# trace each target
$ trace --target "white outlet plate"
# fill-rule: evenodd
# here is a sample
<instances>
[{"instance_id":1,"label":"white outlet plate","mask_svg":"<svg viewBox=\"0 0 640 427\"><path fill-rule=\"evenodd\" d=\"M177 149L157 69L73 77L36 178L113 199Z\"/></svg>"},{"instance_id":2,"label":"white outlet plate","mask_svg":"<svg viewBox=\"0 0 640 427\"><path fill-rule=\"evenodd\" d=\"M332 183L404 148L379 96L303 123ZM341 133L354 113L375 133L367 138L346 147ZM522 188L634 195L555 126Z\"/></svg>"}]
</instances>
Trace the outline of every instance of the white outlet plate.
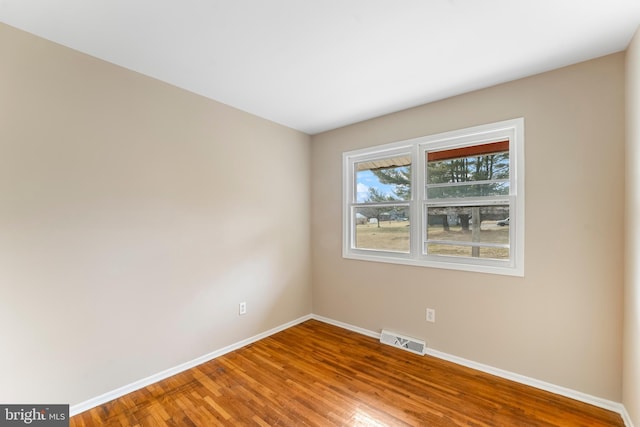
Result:
<instances>
[{"instance_id":1,"label":"white outlet plate","mask_svg":"<svg viewBox=\"0 0 640 427\"><path fill-rule=\"evenodd\" d=\"M436 313L435 314L435 309L429 308L427 308L426 311L426 321L433 323L435 323Z\"/></svg>"},{"instance_id":2,"label":"white outlet plate","mask_svg":"<svg viewBox=\"0 0 640 427\"><path fill-rule=\"evenodd\" d=\"M242 302L240 303L239 304L239 315L245 315L247 312L247 306L246 302Z\"/></svg>"}]
</instances>

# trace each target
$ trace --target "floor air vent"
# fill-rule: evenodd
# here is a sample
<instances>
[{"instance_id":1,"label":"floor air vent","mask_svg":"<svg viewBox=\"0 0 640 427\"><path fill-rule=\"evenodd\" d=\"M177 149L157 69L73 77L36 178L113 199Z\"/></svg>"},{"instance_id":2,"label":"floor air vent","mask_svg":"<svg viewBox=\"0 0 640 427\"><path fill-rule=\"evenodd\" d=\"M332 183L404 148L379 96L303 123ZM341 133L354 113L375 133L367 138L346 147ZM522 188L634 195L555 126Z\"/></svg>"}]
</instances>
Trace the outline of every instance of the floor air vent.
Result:
<instances>
[{"instance_id":1,"label":"floor air vent","mask_svg":"<svg viewBox=\"0 0 640 427\"><path fill-rule=\"evenodd\" d=\"M424 341L409 337L398 334L387 330L382 330L380 338L380 342L389 345L418 354L423 355L425 354L426 344Z\"/></svg>"}]
</instances>

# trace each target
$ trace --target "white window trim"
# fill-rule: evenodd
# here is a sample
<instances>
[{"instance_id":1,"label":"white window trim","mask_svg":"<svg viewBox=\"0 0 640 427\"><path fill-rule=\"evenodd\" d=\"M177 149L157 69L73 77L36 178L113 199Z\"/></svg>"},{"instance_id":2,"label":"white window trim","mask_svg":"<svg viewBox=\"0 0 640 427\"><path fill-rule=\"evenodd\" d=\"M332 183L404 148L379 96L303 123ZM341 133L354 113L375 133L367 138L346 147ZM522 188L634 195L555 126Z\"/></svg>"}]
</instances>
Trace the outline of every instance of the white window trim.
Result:
<instances>
[{"instance_id":1,"label":"white window trim","mask_svg":"<svg viewBox=\"0 0 640 427\"><path fill-rule=\"evenodd\" d=\"M350 259L449 269L515 276L524 276L524 231L525 227L524 168L524 118L519 118L412 139L343 153L343 257ZM507 261L486 259L423 254L424 238L426 234L426 216L423 212L426 203L425 168L426 151L437 149L448 149L486 142L491 142L504 137L509 138L510 174L510 193L508 197L510 206L510 236L511 258ZM399 155L410 155L412 160L412 197L408 202L411 216L410 253L399 253L376 250L358 249L353 246L354 232L351 221L357 193L355 180L354 165L359 162Z\"/></svg>"}]
</instances>

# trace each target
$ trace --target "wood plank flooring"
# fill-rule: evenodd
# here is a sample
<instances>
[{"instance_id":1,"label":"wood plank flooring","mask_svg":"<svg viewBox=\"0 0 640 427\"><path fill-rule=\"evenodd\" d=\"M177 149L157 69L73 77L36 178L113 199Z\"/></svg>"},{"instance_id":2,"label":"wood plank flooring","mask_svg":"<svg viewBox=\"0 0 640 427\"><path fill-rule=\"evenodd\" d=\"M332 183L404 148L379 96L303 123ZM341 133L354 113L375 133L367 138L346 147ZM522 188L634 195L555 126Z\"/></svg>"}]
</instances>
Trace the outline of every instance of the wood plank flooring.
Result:
<instances>
[{"instance_id":1,"label":"wood plank flooring","mask_svg":"<svg viewBox=\"0 0 640 427\"><path fill-rule=\"evenodd\" d=\"M314 320L310 320L177 375L75 416L70 419L70 427L95 426L410 426L624 426L618 414L428 356L420 356L380 344L378 340Z\"/></svg>"}]
</instances>

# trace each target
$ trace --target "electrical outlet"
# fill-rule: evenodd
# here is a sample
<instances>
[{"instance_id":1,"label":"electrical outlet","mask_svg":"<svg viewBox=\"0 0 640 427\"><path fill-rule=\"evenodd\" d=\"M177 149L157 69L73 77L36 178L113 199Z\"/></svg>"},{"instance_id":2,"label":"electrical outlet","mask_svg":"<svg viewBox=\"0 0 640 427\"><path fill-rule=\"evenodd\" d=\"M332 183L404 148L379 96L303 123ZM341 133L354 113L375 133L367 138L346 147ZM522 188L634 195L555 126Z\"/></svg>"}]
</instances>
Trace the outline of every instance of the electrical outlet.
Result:
<instances>
[{"instance_id":1,"label":"electrical outlet","mask_svg":"<svg viewBox=\"0 0 640 427\"><path fill-rule=\"evenodd\" d=\"M436 317L435 309L429 308L427 308L426 311L426 321L433 323L435 323L435 315Z\"/></svg>"},{"instance_id":2,"label":"electrical outlet","mask_svg":"<svg viewBox=\"0 0 640 427\"><path fill-rule=\"evenodd\" d=\"M239 304L239 315L245 315L247 312L247 306L246 302L242 302L240 303Z\"/></svg>"}]
</instances>

